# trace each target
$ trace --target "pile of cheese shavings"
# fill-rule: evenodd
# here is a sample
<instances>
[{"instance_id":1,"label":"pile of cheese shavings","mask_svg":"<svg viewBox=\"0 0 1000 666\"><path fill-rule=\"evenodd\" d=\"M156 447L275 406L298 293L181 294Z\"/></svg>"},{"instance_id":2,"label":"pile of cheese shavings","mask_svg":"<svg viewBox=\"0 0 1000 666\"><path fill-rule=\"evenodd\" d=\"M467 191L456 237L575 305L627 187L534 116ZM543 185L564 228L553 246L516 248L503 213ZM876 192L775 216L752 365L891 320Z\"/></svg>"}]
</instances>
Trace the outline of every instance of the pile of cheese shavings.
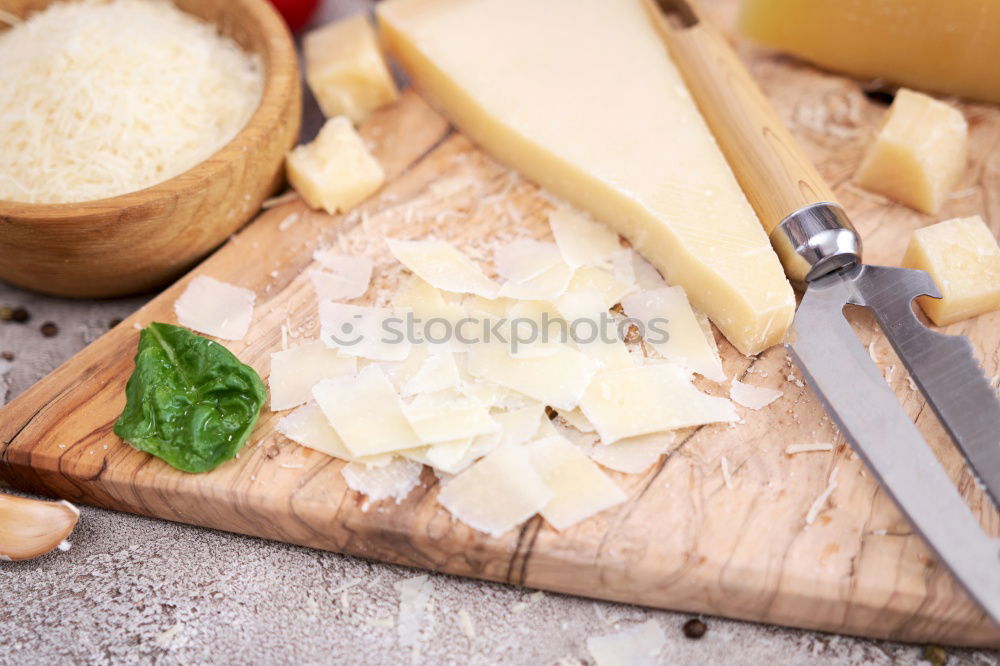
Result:
<instances>
[{"instance_id":1,"label":"pile of cheese shavings","mask_svg":"<svg viewBox=\"0 0 1000 666\"><path fill-rule=\"evenodd\" d=\"M82 0L54 4L0 34L0 199L32 203L62 203L94 200L140 190L171 178L200 163L229 142L248 121L261 99L264 77L259 57L244 52L233 40L219 35L214 27L182 11L166 0Z\"/></svg>"},{"instance_id":2,"label":"pile of cheese shavings","mask_svg":"<svg viewBox=\"0 0 1000 666\"><path fill-rule=\"evenodd\" d=\"M277 431L297 443L349 462L342 471L348 486L374 501L402 501L420 484L425 465L433 469L442 484L437 499L454 517L480 531L499 537L537 514L561 531L627 499L611 472L641 473L667 451L678 428L738 420L732 401L700 392L692 382L694 372L716 374L721 367L715 347L705 336L683 292L668 292L658 273L609 231L571 208L554 209L556 243L517 238L495 249L492 266L441 240L385 239L392 255L413 275L380 306L330 300L330 283L316 279L317 270L347 286L341 293L361 297L372 275L372 262L330 250L319 251L305 278L315 291L320 319L320 337L272 354L271 409L295 409L278 421ZM610 335L589 336L590 327L625 321L613 308L628 296L641 299L643 315L678 322L685 328L677 344L663 348L669 356L638 354L622 340L631 324L611 328ZM412 325L405 335L389 341L384 333L408 319L436 325ZM433 336L463 320L470 322L462 338ZM504 340L483 338L486 328ZM548 325L551 335L541 340L540 331ZM534 325L540 335L525 338Z\"/></svg>"}]
</instances>

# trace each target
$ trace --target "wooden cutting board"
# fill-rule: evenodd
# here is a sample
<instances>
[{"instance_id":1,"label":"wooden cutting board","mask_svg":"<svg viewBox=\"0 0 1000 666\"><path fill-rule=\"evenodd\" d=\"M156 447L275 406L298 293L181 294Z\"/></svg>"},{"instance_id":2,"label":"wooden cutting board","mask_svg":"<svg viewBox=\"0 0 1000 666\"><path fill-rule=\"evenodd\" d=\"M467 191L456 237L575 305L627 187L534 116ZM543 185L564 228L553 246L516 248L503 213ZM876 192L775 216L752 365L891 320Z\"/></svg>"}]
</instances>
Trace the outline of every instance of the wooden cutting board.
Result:
<instances>
[{"instance_id":1,"label":"wooden cutting board","mask_svg":"<svg viewBox=\"0 0 1000 666\"><path fill-rule=\"evenodd\" d=\"M546 237L545 211L551 204L534 186L493 162L411 92L362 128L389 177L384 190L346 217L313 212L296 200L265 212L189 275L0 411L0 479L17 488L99 506L428 569L587 596L839 632L914 641L1000 646L1000 633L970 601L906 523L847 446L780 347L746 359L719 338L727 375L782 390L785 396L760 412L746 410L743 425L693 428L679 436L671 452L642 475L613 475L630 496L627 502L560 534L536 518L501 538L490 538L454 521L436 501L436 477L425 469L422 485L398 506L392 501L371 505L345 485L341 462L299 446L273 433L278 416L267 411L240 457L205 475L185 475L117 440L111 428L122 408L139 326L154 321L175 322L172 305L193 275L208 275L257 292L255 319L247 340L226 345L266 377L270 353L281 348L283 325L290 345L318 333L314 295L303 274L315 247L332 245L376 259L376 294L390 293L402 273L389 257L381 237L443 237L488 260L492 244L520 235ZM898 263L911 231L933 220L858 190L848 182L884 109L864 97L854 82L747 49L743 53L785 119L836 190L863 235L869 262ZM861 339L872 348L900 398L992 535L1000 535L1000 521L865 312L850 312ZM998 230L1000 215L1000 109L965 104L973 134L971 166L941 218L980 213ZM951 330L971 336L991 377L1000 365L1000 313L951 326ZM807 526L804 518L836 467L838 485L815 522ZM834 443L833 451L785 455L788 444ZM724 457L732 471L732 488L726 486L720 469Z\"/></svg>"}]
</instances>

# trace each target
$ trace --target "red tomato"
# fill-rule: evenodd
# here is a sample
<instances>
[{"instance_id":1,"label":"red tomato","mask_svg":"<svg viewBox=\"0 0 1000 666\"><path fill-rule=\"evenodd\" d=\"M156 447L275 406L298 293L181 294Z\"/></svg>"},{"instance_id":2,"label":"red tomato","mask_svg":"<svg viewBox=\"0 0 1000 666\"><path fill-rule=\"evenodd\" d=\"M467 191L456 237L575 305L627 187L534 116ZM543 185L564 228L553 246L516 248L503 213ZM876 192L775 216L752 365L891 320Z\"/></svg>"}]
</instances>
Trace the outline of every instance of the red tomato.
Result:
<instances>
[{"instance_id":1,"label":"red tomato","mask_svg":"<svg viewBox=\"0 0 1000 666\"><path fill-rule=\"evenodd\" d=\"M303 28L310 21L318 6L320 0L271 0L271 2L283 17L293 33Z\"/></svg>"}]
</instances>

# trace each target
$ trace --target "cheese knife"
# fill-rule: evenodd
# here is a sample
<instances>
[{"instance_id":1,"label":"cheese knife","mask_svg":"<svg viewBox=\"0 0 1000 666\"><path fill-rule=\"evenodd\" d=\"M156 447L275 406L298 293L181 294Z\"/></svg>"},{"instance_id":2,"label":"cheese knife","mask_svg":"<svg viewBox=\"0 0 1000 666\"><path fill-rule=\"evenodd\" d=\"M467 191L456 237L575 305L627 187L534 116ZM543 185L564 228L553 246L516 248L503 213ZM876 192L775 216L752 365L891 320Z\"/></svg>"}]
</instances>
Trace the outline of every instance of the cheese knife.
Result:
<instances>
[{"instance_id":1,"label":"cheese knife","mask_svg":"<svg viewBox=\"0 0 1000 666\"><path fill-rule=\"evenodd\" d=\"M644 0L654 23L749 200L765 228L791 282L804 290L786 345L803 375L844 435L924 540L992 619L1000 625L1000 540L987 536L843 315L845 305L868 307L917 386L995 504L1000 508L1000 402L975 358L971 343L964 337L943 335L926 328L914 313L912 303L917 296L941 297L930 275L922 271L864 264L861 259L861 240L827 184L803 154L727 41L687 0Z\"/></svg>"}]
</instances>

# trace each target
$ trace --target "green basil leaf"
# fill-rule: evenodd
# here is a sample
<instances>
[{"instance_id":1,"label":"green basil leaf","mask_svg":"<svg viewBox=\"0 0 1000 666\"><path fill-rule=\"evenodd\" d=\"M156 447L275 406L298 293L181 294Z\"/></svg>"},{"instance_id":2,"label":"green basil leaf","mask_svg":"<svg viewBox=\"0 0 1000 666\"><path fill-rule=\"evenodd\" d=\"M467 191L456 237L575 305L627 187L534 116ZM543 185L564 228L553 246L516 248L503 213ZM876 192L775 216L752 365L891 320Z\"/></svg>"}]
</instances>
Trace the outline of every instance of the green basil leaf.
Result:
<instances>
[{"instance_id":1,"label":"green basil leaf","mask_svg":"<svg viewBox=\"0 0 1000 666\"><path fill-rule=\"evenodd\" d=\"M180 470L193 473L208 471L234 456L247 440L258 418L266 397L265 386L256 371L241 362L224 346L180 327L154 322L141 331L134 371L126 386L126 407L114 426L114 432L134 447L158 457Z\"/></svg>"}]
</instances>

